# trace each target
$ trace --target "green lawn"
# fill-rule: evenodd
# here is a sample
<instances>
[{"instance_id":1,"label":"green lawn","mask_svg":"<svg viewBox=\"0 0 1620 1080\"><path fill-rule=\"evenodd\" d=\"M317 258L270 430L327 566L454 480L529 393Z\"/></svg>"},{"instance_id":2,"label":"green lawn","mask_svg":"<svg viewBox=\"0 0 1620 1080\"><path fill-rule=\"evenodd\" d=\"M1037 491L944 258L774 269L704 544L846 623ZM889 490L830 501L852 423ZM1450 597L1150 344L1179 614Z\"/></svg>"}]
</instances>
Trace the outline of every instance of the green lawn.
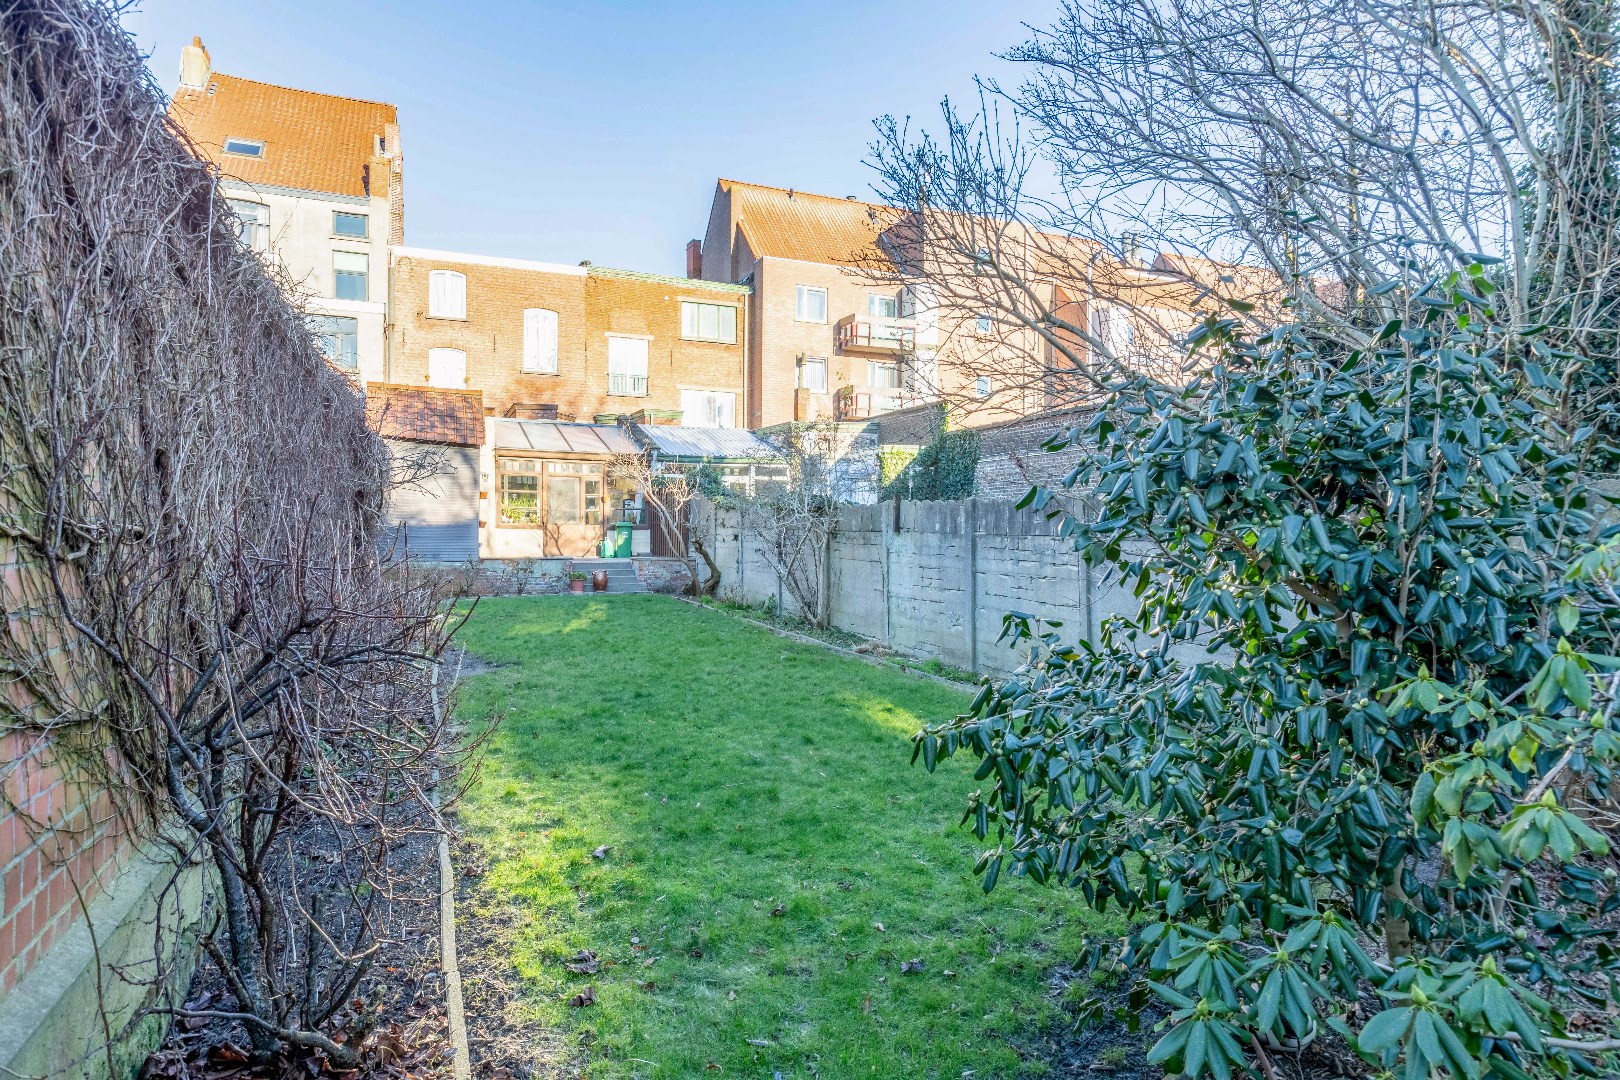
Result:
<instances>
[{"instance_id":1,"label":"green lawn","mask_svg":"<svg viewBox=\"0 0 1620 1080\"><path fill-rule=\"evenodd\" d=\"M909 735L923 723L964 709L966 692L777 637L722 614L658 596L563 597L483 600L460 640L473 654L502 667L469 679L457 698L460 717L475 722L504 713L484 769L460 811L470 837L488 856L486 886L522 912L510 953L538 1015L582 1045L588 1077L781 1077L983 1078L1041 1074L1010 1043L1060 1018L1045 994L1045 971L1077 953L1085 927L1098 925L1076 896L1008 882L987 899L971 873L975 841L957 823L973 778L965 761L929 774L909 764ZM612 964L594 975L572 974L563 965L583 948ZM595 1005L570 1009L568 1000L593 985ZM901 965L916 958L923 970L902 974Z\"/></svg>"}]
</instances>

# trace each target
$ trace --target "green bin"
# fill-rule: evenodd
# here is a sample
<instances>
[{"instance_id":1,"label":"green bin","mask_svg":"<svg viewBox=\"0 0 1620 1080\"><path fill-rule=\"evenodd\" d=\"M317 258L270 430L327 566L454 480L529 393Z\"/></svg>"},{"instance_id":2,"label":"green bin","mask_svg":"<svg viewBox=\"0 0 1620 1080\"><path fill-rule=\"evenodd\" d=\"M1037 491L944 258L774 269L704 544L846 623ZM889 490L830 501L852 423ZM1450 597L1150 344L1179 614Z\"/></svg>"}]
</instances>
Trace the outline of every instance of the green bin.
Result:
<instances>
[{"instance_id":1,"label":"green bin","mask_svg":"<svg viewBox=\"0 0 1620 1080\"><path fill-rule=\"evenodd\" d=\"M633 523L625 521L614 522L613 553L611 557L622 558L628 558L632 556L633 548L633 535L634 527Z\"/></svg>"}]
</instances>

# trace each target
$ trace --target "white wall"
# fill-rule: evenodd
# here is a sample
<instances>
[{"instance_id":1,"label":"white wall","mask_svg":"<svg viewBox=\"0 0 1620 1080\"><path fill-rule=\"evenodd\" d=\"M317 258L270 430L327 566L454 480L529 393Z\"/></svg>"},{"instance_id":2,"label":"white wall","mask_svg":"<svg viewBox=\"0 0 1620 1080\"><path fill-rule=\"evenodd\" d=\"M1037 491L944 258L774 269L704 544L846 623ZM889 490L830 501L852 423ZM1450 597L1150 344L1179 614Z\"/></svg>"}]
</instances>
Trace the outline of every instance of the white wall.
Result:
<instances>
[{"instance_id":1,"label":"white wall","mask_svg":"<svg viewBox=\"0 0 1620 1080\"><path fill-rule=\"evenodd\" d=\"M271 187L256 187L222 179L220 189L225 198L260 203L268 209L268 248L273 266L279 267L291 281L295 296L312 313L354 318L358 321L358 365L362 382L378 381L383 378L387 288L389 219L386 192L366 198ZM364 253L371 258L367 301L336 300L332 254L337 251ZM369 238L362 240L333 234L334 212L367 214L369 221Z\"/></svg>"}]
</instances>

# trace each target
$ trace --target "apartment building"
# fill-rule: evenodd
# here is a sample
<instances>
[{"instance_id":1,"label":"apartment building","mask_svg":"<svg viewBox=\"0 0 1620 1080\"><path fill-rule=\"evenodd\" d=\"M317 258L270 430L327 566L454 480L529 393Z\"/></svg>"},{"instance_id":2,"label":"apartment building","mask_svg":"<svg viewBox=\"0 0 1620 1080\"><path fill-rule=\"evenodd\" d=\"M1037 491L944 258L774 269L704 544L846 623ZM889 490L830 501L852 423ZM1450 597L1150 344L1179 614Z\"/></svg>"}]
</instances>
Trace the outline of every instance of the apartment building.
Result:
<instances>
[{"instance_id":1,"label":"apartment building","mask_svg":"<svg viewBox=\"0 0 1620 1080\"><path fill-rule=\"evenodd\" d=\"M649 420L692 427L729 428L742 426L746 415L745 359L747 354L749 287L584 265L574 266L403 247L394 249L389 273L391 325L386 381L394 385L480 391L490 416L610 424L621 415L642 414Z\"/></svg>"},{"instance_id":2,"label":"apartment building","mask_svg":"<svg viewBox=\"0 0 1620 1080\"><path fill-rule=\"evenodd\" d=\"M216 72L200 38L182 50L180 84L170 103L169 117L199 156L217 166L220 188L236 218L239 238L286 278L291 291L303 301L329 361L365 382L382 378L384 368L388 248L403 242L402 156L397 109L388 104L273 85Z\"/></svg>"}]
</instances>

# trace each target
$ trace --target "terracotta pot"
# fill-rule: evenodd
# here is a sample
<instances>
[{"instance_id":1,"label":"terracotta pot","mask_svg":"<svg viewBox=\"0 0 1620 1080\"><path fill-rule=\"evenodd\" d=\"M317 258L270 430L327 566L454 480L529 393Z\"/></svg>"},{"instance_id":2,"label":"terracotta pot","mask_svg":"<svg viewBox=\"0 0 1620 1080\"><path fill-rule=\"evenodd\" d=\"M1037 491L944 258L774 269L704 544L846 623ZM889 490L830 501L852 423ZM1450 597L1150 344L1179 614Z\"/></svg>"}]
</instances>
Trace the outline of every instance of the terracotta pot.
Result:
<instances>
[{"instance_id":1,"label":"terracotta pot","mask_svg":"<svg viewBox=\"0 0 1620 1080\"><path fill-rule=\"evenodd\" d=\"M585 583L584 579L571 579L569 583L571 592L579 594L584 593Z\"/></svg>"},{"instance_id":2,"label":"terracotta pot","mask_svg":"<svg viewBox=\"0 0 1620 1080\"><path fill-rule=\"evenodd\" d=\"M608 583L608 572L605 570L593 570L591 573L591 583L594 591L599 592L607 591Z\"/></svg>"}]
</instances>

